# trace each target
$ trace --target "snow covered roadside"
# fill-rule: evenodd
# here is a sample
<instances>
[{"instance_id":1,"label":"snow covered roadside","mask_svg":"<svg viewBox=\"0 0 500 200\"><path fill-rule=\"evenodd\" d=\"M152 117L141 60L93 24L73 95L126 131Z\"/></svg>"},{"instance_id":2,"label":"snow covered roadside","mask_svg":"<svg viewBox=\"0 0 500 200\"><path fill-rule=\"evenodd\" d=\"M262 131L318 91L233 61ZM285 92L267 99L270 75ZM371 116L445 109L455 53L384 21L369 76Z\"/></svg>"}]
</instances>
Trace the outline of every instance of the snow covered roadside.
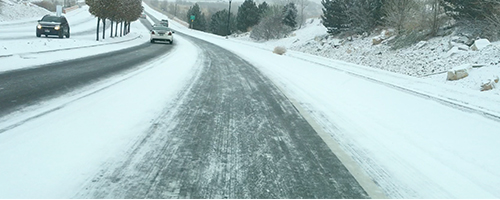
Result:
<instances>
[{"instance_id":1,"label":"snow covered roadside","mask_svg":"<svg viewBox=\"0 0 500 200\"><path fill-rule=\"evenodd\" d=\"M485 104L487 109L498 110L499 96L490 93L486 99L481 92L473 91L464 91L442 84L427 80L396 74L381 70L304 54L291 51L284 57L271 53L274 46L245 41L238 39L229 39L188 29L173 22L172 28L217 44L234 52L255 65L268 76L291 98L296 100L341 146L381 187L389 198L500 198L500 192L495 188L500 182L500 175L496 172L500 165L500 161L495 157L500 148L497 144L500 137L494 130L500 130L500 124L483 116L444 105L436 101L386 85L377 83L372 80L353 76L351 72L389 83L397 84L400 88L408 88L426 93L437 94L443 98L467 96L459 100L466 103ZM165 17L145 6L147 12L158 18Z\"/></svg>"},{"instance_id":2,"label":"snow covered roadside","mask_svg":"<svg viewBox=\"0 0 500 200\"><path fill-rule=\"evenodd\" d=\"M51 13L45 9L39 7L29 2L15 3L10 0L2 0L3 6L2 10L0 13L0 19L1 25L16 24L28 21L35 21L45 14Z\"/></svg>"},{"instance_id":3,"label":"snow covered roadside","mask_svg":"<svg viewBox=\"0 0 500 200\"><path fill-rule=\"evenodd\" d=\"M84 183L97 174L99 169L108 162L125 154L135 142L140 141L146 131L156 123L154 119L165 112L173 112L175 108L174 101L177 96L197 73L201 59L184 59L183 54L198 55L198 49L191 43L181 38L176 38L177 44L171 53L147 63L138 70L134 72L90 85L82 89L24 110L22 114L14 114L0 120L0 131L9 128L8 132L0 133L0 171L9 173L0 174L0 193L2 198L73 198L76 191L80 190ZM16 126L21 122L23 126Z\"/></svg>"},{"instance_id":4,"label":"snow covered roadside","mask_svg":"<svg viewBox=\"0 0 500 200\"><path fill-rule=\"evenodd\" d=\"M391 50L390 46L383 44L373 45L372 39L375 36L361 37L354 37L352 41L342 40L330 37L326 33L326 29L321 23L319 19L310 19L304 28L296 31L291 37L279 40L275 40L261 43L261 45L271 48L278 46L283 46L290 49L327 58L334 59L385 70L415 77L421 77L454 86L465 90L480 91L482 82L492 79L500 75L500 42L496 42L485 48L479 51L474 51L465 45L454 42L460 37L451 35L442 37L433 38L427 41L423 41L410 47L397 50ZM464 64L483 64L485 67L472 70L470 76L462 80L454 81L446 81L446 71ZM493 93L500 96L500 87L483 93ZM249 40L246 36L238 39Z\"/></svg>"}]
</instances>

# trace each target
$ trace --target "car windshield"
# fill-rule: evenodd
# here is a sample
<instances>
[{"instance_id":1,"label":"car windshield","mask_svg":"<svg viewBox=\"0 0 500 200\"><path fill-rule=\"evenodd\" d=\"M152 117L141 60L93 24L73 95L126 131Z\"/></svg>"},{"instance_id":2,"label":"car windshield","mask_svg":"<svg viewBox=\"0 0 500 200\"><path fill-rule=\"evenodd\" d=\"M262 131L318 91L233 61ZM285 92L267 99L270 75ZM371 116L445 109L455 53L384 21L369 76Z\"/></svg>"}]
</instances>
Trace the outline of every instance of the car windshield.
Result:
<instances>
[{"instance_id":1,"label":"car windshield","mask_svg":"<svg viewBox=\"0 0 500 200\"><path fill-rule=\"evenodd\" d=\"M44 17L43 17L41 21L48 22L61 22L61 18L56 16L46 16Z\"/></svg>"},{"instance_id":2,"label":"car windshield","mask_svg":"<svg viewBox=\"0 0 500 200\"><path fill-rule=\"evenodd\" d=\"M170 28L162 26L156 26L152 28L154 29L152 30L170 31Z\"/></svg>"}]
</instances>

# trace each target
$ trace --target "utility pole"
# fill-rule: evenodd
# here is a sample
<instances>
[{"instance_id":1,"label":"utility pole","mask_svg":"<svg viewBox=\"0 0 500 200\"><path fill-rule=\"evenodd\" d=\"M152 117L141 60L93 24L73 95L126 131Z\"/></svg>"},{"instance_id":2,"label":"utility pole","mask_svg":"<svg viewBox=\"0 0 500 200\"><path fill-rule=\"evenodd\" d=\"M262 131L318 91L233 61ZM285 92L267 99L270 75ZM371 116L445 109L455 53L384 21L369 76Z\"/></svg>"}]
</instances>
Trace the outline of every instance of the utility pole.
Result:
<instances>
[{"instance_id":1,"label":"utility pole","mask_svg":"<svg viewBox=\"0 0 500 200\"><path fill-rule=\"evenodd\" d=\"M227 32L228 34L226 35L230 35L231 34L230 27L230 21L231 7L231 0L229 0L228 19Z\"/></svg>"}]
</instances>

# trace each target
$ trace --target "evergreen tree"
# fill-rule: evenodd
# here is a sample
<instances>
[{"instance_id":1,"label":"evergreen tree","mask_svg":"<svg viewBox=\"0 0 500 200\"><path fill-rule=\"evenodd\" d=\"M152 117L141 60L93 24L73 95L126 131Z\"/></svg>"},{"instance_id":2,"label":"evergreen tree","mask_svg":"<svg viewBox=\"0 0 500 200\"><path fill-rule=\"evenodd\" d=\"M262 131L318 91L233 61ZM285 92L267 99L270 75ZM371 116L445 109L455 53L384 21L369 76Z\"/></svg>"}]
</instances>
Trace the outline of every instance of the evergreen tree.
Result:
<instances>
[{"instance_id":1,"label":"evergreen tree","mask_svg":"<svg viewBox=\"0 0 500 200\"><path fill-rule=\"evenodd\" d=\"M373 15L377 26L382 24L382 21L385 16L385 14L383 10L383 7L385 3L385 0L375 0L371 3L371 7L373 10Z\"/></svg>"},{"instance_id":2,"label":"evergreen tree","mask_svg":"<svg viewBox=\"0 0 500 200\"><path fill-rule=\"evenodd\" d=\"M212 15L210 23L210 32L219 35L224 36L229 35L228 28L228 10L224 9L224 10L216 12L216 13ZM235 30L235 18L233 14L232 13L230 18L231 22L230 24L231 24L229 28L231 32Z\"/></svg>"},{"instance_id":3,"label":"evergreen tree","mask_svg":"<svg viewBox=\"0 0 500 200\"><path fill-rule=\"evenodd\" d=\"M283 18L282 23L294 29L297 27L297 20L296 22L298 12L294 3L292 2L283 7Z\"/></svg>"},{"instance_id":4,"label":"evergreen tree","mask_svg":"<svg viewBox=\"0 0 500 200\"><path fill-rule=\"evenodd\" d=\"M269 8L269 6L265 1L263 2L260 4L259 4L258 8L259 12L259 16L262 16Z\"/></svg>"},{"instance_id":5,"label":"evergreen tree","mask_svg":"<svg viewBox=\"0 0 500 200\"><path fill-rule=\"evenodd\" d=\"M345 11L348 17L348 22L349 26L348 27L350 31L359 33L371 31L376 26L381 24L384 13L382 9L383 4L383 0L358 0L354 1L345 1L344 4L347 9Z\"/></svg>"},{"instance_id":6,"label":"evergreen tree","mask_svg":"<svg viewBox=\"0 0 500 200\"><path fill-rule=\"evenodd\" d=\"M201 11L199 5L196 3L188 10L187 15L188 20L189 18L189 25L192 29L204 31L206 30L206 21L205 16ZM196 18L193 20L191 20L191 16L193 16Z\"/></svg>"},{"instance_id":7,"label":"evergreen tree","mask_svg":"<svg viewBox=\"0 0 500 200\"><path fill-rule=\"evenodd\" d=\"M237 29L243 32L247 32L249 28L259 23L259 10L254 1L252 0L245 0L243 4L239 6L236 19L237 23Z\"/></svg>"},{"instance_id":8,"label":"evergreen tree","mask_svg":"<svg viewBox=\"0 0 500 200\"><path fill-rule=\"evenodd\" d=\"M337 34L344 30L348 27L349 20L346 14L346 10L344 2L341 0L322 0L322 4L324 8L322 9L323 13L321 17L323 22L323 25L327 28L327 32L331 34Z\"/></svg>"}]
</instances>

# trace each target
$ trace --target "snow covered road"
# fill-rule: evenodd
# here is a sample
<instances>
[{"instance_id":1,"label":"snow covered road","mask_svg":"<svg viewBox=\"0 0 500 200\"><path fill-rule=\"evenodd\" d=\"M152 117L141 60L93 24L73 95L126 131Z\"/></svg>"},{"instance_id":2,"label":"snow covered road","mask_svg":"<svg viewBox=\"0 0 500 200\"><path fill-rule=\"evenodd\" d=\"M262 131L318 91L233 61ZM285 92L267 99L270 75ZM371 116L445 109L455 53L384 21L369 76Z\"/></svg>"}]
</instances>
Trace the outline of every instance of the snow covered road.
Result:
<instances>
[{"instance_id":1,"label":"snow covered road","mask_svg":"<svg viewBox=\"0 0 500 200\"><path fill-rule=\"evenodd\" d=\"M0 147L2 162L0 170L13 173L3 174L0 179L10 183L0 190L4 198L168 198L172 197L195 198L368 198L367 194L316 133L281 92L253 66L232 53L217 46L188 36L189 42L178 35L174 46L161 44L147 44L122 51L41 66L25 70L3 72L4 84L3 102L15 102L14 108L23 106L21 110L2 117L0 127ZM132 70L98 78L81 79L80 74L90 77L105 75L109 68L123 68L155 57L155 53L166 54ZM1 104L7 108L13 108L5 103ZM191 55L192 59L186 59L186 55Z\"/></svg>"},{"instance_id":2,"label":"snow covered road","mask_svg":"<svg viewBox=\"0 0 500 200\"><path fill-rule=\"evenodd\" d=\"M204 198L364 198L368 197L337 162L340 154L331 152L316 133L322 132L339 145L361 170L361 176L367 176L390 198L499 198L500 164L497 154L500 150L500 122L477 112L444 103L440 99L457 102L471 108L497 112L500 99L495 96L464 92L432 81L408 77L365 67L290 51L284 56L273 54L272 49L257 43L216 36L188 29L172 20L171 25L177 32L172 52L144 63L139 69L120 74L57 97L40 101L18 113L0 118L0 154L0 178L0 198L7 198ZM28 39L25 43L2 43L0 58L2 72L114 51L148 42L148 31L133 24L135 32L128 36L96 42L92 34L69 40L53 40L45 38ZM167 17L144 5L149 15L159 19ZM28 52L46 50L57 52L36 54ZM80 49L60 50L73 46ZM89 15L80 15L82 21ZM79 47L97 45L89 48Z\"/></svg>"},{"instance_id":3,"label":"snow covered road","mask_svg":"<svg viewBox=\"0 0 500 200\"><path fill-rule=\"evenodd\" d=\"M118 51L103 54L96 56L55 63L25 70L19 70L11 71L0 74L2 93L0 97L0 101L3 102L0 106L0 116L27 106L35 104L42 100L73 91L76 88L87 85L102 79L108 78L114 75L138 68L142 63L169 52L173 47L170 45L152 45L146 42L145 44Z\"/></svg>"},{"instance_id":4,"label":"snow covered road","mask_svg":"<svg viewBox=\"0 0 500 200\"><path fill-rule=\"evenodd\" d=\"M444 85L433 81L415 78L335 60L291 51L284 56L272 54L273 47L266 46L233 38L228 39L197 31L192 31L178 24L177 29L194 36L216 44L235 53L255 66L275 83L290 99L294 99L319 125L328 134L341 145L343 151L347 152L382 189L389 198L499 198L500 194L496 186L500 184L500 160L496 155L500 148L500 123L497 117L500 110L500 98L494 95L473 93Z\"/></svg>"},{"instance_id":5,"label":"snow covered road","mask_svg":"<svg viewBox=\"0 0 500 200\"><path fill-rule=\"evenodd\" d=\"M192 74L192 70L195 62L183 60L181 54L186 53L196 53L197 49L182 46L171 53L143 64L139 69L116 75L111 79L105 79L61 96L40 102L18 113L14 113L2 119L0 124L2 128L7 130L0 134L0 140L1 158L0 169L5 172L0 177L2 198L70 198L79 190L86 181L101 169L101 165L107 161L120 156L139 140L152 124L151 120L157 117L166 105L169 105Z\"/></svg>"},{"instance_id":6,"label":"snow covered road","mask_svg":"<svg viewBox=\"0 0 500 200\"><path fill-rule=\"evenodd\" d=\"M264 76L249 63L221 48L201 40L190 38L201 50L201 54L194 55L197 59L197 75L179 99L180 104L166 110L164 114L153 120L155 123L133 149L129 151L124 160L116 159L92 179L77 198L263 198L367 198L368 196L333 153L281 92Z\"/></svg>"}]
</instances>

